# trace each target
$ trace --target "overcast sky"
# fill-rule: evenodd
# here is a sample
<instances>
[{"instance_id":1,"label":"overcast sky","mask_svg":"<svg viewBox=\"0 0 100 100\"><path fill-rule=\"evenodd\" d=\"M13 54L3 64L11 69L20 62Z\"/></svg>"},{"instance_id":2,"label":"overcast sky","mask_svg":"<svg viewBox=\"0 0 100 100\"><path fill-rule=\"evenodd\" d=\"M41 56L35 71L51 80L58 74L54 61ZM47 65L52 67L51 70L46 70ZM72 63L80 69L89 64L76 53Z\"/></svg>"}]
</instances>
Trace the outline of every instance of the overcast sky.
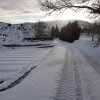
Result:
<instances>
[{"instance_id":1,"label":"overcast sky","mask_svg":"<svg viewBox=\"0 0 100 100\"><path fill-rule=\"evenodd\" d=\"M48 20L52 19L50 20L54 20L57 18L53 16L54 17L45 17L44 19L44 14L45 13L41 12L38 2L38 0L0 0L0 21L5 22L15 23L30 22L34 22L42 19L43 20ZM80 17L79 16L78 14L76 17ZM80 16L81 19L83 17L81 16ZM75 15L74 17L75 19ZM71 16L71 13L70 14Z\"/></svg>"},{"instance_id":2,"label":"overcast sky","mask_svg":"<svg viewBox=\"0 0 100 100\"><path fill-rule=\"evenodd\" d=\"M19 22L23 22L25 20L27 21L30 20L28 21L33 20L34 21L39 19L42 15L41 16L38 14L40 11L39 6L37 0L0 0L0 21L10 22L14 23L15 21L15 23Z\"/></svg>"}]
</instances>

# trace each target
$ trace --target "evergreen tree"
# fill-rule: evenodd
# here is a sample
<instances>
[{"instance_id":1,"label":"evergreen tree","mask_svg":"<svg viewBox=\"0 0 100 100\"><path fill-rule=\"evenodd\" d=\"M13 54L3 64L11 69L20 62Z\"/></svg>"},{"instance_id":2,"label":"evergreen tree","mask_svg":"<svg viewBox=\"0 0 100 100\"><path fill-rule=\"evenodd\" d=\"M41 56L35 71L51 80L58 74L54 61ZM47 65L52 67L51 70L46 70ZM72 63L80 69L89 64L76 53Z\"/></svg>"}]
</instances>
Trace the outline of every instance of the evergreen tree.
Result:
<instances>
[{"instance_id":1,"label":"evergreen tree","mask_svg":"<svg viewBox=\"0 0 100 100\"><path fill-rule=\"evenodd\" d=\"M51 37L54 38L55 31L55 27L52 27L51 30Z\"/></svg>"},{"instance_id":2,"label":"evergreen tree","mask_svg":"<svg viewBox=\"0 0 100 100\"><path fill-rule=\"evenodd\" d=\"M78 39L79 39L81 31L81 28L79 26L77 21L71 23L70 21L66 26L62 27L61 32L59 36L60 39L64 41L71 42L71 43Z\"/></svg>"},{"instance_id":3,"label":"evergreen tree","mask_svg":"<svg viewBox=\"0 0 100 100\"><path fill-rule=\"evenodd\" d=\"M59 29L57 25L56 26L55 28L54 25L51 29L51 37L53 38L57 38L59 34Z\"/></svg>"},{"instance_id":4,"label":"evergreen tree","mask_svg":"<svg viewBox=\"0 0 100 100\"><path fill-rule=\"evenodd\" d=\"M57 38L59 34L59 29L57 25L56 24L55 33L55 37Z\"/></svg>"}]
</instances>

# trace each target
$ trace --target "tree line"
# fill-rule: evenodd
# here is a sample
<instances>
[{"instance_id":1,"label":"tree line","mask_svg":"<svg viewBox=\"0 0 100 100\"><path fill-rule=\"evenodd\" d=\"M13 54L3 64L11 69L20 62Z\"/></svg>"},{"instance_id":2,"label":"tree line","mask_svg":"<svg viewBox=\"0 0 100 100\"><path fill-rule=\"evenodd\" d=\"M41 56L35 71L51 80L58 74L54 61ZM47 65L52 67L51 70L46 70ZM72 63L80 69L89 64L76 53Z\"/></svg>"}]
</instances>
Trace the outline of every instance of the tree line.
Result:
<instances>
[{"instance_id":1,"label":"tree line","mask_svg":"<svg viewBox=\"0 0 100 100\"><path fill-rule=\"evenodd\" d=\"M52 40L56 38L58 38L64 41L72 43L73 41L74 43L74 41L79 39L81 33L85 33L92 37L92 41L94 41L95 36L97 37L97 41L100 42L100 23L96 24L98 23L90 24L86 25L86 27L82 28L79 26L78 21L72 21L74 22L70 22L64 26L60 29L58 26L59 25L53 26L50 28L52 29L48 28L48 27L45 22L40 22L36 23L34 27L35 27L35 37L32 38L32 40ZM48 30L45 29L47 28Z\"/></svg>"},{"instance_id":2,"label":"tree line","mask_svg":"<svg viewBox=\"0 0 100 100\"><path fill-rule=\"evenodd\" d=\"M32 40L30 41L37 40L52 40L56 38L58 38L64 41L69 42L73 42L78 39L79 39L81 31L81 29L78 24L78 21L73 21L75 22L70 22L64 26L60 29L59 29L58 25L51 27L51 29L49 28L48 27L45 22L39 22L34 25L35 31L35 36L31 38L25 38L25 40Z\"/></svg>"},{"instance_id":3,"label":"tree line","mask_svg":"<svg viewBox=\"0 0 100 100\"><path fill-rule=\"evenodd\" d=\"M66 25L61 28L61 29L60 31L57 25L55 26L57 27L52 27L51 29L51 33L53 38L58 38L64 41L72 43L73 42L78 39L79 39L81 32L81 28L79 26L78 21L73 21L75 22L70 22Z\"/></svg>"}]
</instances>

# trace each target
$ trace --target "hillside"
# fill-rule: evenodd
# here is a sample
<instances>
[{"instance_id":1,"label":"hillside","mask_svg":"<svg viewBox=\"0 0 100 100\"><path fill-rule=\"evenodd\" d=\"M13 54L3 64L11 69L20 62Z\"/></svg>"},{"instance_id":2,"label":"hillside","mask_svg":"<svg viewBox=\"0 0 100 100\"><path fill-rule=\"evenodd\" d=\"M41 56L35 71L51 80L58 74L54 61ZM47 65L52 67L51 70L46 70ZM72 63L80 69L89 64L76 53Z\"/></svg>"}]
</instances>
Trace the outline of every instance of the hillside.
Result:
<instances>
[{"instance_id":1,"label":"hillside","mask_svg":"<svg viewBox=\"0 0 100 100\"><path fill-rule=\"evenodd\" d=\"M1 22L0 25L0 41L1 45L3 43L14 43L21 42L24 38L28 37L26 38L33 37L34 37L35 34L34 29L34 24L32 23L16 24L4 23Z\"/></svg>"}]
</instances>

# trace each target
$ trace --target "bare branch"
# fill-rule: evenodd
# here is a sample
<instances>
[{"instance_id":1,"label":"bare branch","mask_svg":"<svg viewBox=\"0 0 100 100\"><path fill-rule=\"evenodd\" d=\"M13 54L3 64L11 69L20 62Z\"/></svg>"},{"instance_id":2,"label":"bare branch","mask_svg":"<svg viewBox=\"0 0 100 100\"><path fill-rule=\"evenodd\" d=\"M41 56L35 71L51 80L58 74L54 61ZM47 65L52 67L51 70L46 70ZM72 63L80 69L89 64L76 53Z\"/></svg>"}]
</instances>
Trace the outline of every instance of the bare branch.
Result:
<instances>
[{"instance_id":1,"label":"bare branch","mask_svg":"<svg viewBox=\"0 0 100 100\"><path fill-rule=\"evenodd\" d=\"M70 9L74 8L81 9L86 9L90 10L90 13L99 14L100 16L100 5L97 5L97 7L93 7L85 5L86 4L82 5L78 5L72 4L73 3L69 0L68 1L66 0L56 1L55 3L51 2L53 1L47 0L44 2L43 2L40 0L39 1L41 6L43 10L47 10L48 12L48 10L52 12L57 11L61 11L63 9ZM90 0L79 0L76 2L85 3L89 3Z\"/></svg>"}]
</instances>

